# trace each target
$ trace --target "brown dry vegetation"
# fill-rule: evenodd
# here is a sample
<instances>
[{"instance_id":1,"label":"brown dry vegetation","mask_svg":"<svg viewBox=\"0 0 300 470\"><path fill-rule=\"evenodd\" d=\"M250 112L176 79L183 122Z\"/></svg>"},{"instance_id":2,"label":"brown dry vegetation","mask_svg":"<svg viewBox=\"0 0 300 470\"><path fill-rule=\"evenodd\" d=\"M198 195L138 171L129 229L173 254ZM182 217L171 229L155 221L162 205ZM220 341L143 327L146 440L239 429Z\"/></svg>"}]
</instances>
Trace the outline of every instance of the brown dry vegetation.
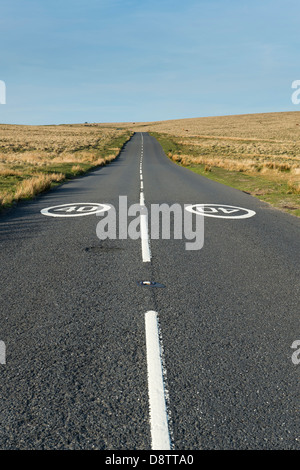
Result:
<instances>
[{"instance_id":1,"label":"brown dry vegetation","mask_svg":"<svg viewBox=\"0 0 300 470\"><path fill-rule=\"evenodd\" d=\"M300 137L300 111L296 112L288 112L226 116L194 118L138 123L116 123L108 124L112 127L117 127L128 128L137 131L164 133L177 136L199 137L199 136L236 138L236 140L248 140L272 142L292 141L291 142L299 141Z\"/></svg>"},{"instance_id":2,"label":"brown dry vegetation","mask_svg":"<svg viewBox=\"0 0 300 470\"><path fill-rule=\"evenodd\" d=\"M161 143L165 141L164 148L169 158L178 163L187 166L202 166L206 175L213 179L216 173L216 168L229 173L239 172L250 175L255 178L255 194L259 197L274 190L263 188L263 181L270 180L274 186L282 186L281 191L284 197L280 196L276 203L278 207L290 204L288 195L293 194L292 204L299 212L300 176L300 112L273 113L199 118L139 123L120 123L85 125L37 126L22 126L0 125L0 205L24 197L36 194L56 181L61 181L66 177L77 175L96 165L102 165L114 159L122 146L132 133L141 131L156 133ZM223 175L225 183L231 184L231 179ZM269 195L267 201L273 203Z\"/></svg>"},{"instance_id":3,"label":"brown dry vegetation","mask_svg":"<svg viewBox=\"0 0 300 470\"><path fill-rule=\"evenodd\" d=\"M144 131L157 133L164 138L169 138L173 145L171 150L167 153L170 158L176 162L186 166L198 164L205 165L206 171L211 171L213 167L223 168L232 171L243 172L257 176L258 186L261 177L269 177L274 181L286 183L289 191L295 194L300 194L300 112L274 113L212 117L162 121L147 123L124 123L118 125L136 131ZM297 206L300 208L300 201Z\"/></svg>"},{"instance_id":4,"label":"brown dry vegetation","mask_svg":"<svg viewBox=\"0 0 300 470\"><path fill-rule=\"evenodd\" d=\"M115 159L124 143L128 140L132 132L123 129L109 128L104 125L85 125L34 126L0 125L0 205L6 205L22 198L32 197L41 192L50 188L53 183L62 181L67 177L75 176L93 167L106 164Z\"/></svg>"}]
</instances>

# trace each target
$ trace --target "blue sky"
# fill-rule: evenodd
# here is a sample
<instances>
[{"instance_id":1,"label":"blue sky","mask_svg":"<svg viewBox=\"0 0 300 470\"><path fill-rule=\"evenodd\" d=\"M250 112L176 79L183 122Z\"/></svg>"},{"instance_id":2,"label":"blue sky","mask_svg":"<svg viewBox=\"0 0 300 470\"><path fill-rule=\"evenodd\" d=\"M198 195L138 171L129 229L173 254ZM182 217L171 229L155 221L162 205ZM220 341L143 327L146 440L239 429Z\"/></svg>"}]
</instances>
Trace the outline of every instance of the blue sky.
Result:
<instances>
[{"instance_id":1,"label":"blue sky","mask_svg":"<svg viewBox=\"0 0 300 470\"><path fill-rule=\"evenodd\" d=\"M22 124L50 124L90 122L148 121L194 117L281 111L299 111L300 107L292 104L292 82L300 78L300 4L298 0L71 0L0 0L0 79L6 83L6 105L0 105L0 122Z\"/></svg>"}]
</instances>

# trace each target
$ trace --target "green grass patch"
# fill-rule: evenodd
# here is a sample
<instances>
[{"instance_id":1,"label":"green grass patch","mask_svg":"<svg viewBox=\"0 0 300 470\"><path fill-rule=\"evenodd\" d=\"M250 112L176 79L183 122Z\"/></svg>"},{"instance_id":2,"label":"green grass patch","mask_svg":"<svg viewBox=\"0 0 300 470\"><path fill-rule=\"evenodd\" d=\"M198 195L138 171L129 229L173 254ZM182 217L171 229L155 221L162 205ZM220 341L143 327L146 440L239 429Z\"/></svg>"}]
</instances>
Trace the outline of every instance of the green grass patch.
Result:
<instances>
[{"instance_id":1,"label":"green grass patch","mask_svg":"<svg viewBox=\"0 0 300 470\"><path fill-rule=\"evenodd\" d=\"M149 134L156 138L158 140L164 151L168 157L169 153L176 154L181 154L182 152L182 146L176 142L176 138L165 134L160 134L156 132L150 132Z\"/></svg>"},{"instance_id":2,"label":"green grass patch","mask_svg":"<svg viewBox=\"0 0 300 470\"><path fill-rule=\"evenodd\" d=\"M205 170L205 165L190 165L185 168L187 168L194 172L212 180L226 185L245 192L259 199L268 203L277 208L285 211L297 216L300 216L300 212L299 195L291 193L287 183L272 180L265 178L262 176L252 175L239 172L226 170L222 168L212 167L211 171Z\"/></svg>"}]
</instances>

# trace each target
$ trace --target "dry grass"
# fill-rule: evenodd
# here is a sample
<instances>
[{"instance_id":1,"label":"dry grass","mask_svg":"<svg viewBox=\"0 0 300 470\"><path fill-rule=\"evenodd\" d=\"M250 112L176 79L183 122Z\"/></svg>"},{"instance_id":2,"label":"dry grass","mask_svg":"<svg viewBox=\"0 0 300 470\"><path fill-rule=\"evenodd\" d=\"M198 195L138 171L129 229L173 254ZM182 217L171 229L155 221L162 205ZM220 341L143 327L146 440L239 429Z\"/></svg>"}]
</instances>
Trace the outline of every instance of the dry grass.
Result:
<instances>
[{"instance_id":1,"label":"dry grass","mask_svg":"<svg viewBox=\"0 0 300 470\"><path fill-rule=\"evenodd\" d=\"M293 142L299 142L300 134L300 111L296 112L288 112L238 115L234 116L225 116L207 117L151 122L135 123L127 123L111 124L111 126L118 126L136 131L153 132L165 133L179 137L191 137L212 138L233 141L247 141L251 140L254 142L273 142L284 143L288 141Z\"/></svg>"},{"instance_id":2,"label":"dry grass","mask_svg":"<svg viewBox=\"0 0 300 470\"><path fill-rule=\"evenodd\" d=\"M106 164L115 158L123 144L133 131L155 132L172 145L164 149L171 159L183 165L204 165L206 176L213 177L215 168L250 174L257 179L257 194L261 193L260 183L261 179L269 178L276 182L283 182L288 192L298 198L300 183L300 112L260 114L201 118L139 123L121 123L85 125L37 126L18 126L0 125L0 204L17 199L20 194L34 194L35 190L31 186L49 184L42 180L38 184L37 177L46 173L51 179L51 175L77 175L93 166ZM24 179L29 181L26 193ZM300 208L300 202L295 204Z\"/></svg>"},{"instance_id":3,"label":"dry grass","mask_svg":"<svg viewBox=\"0 0 300 470\"><path fill-rule=\"evenodd\" d=\"M5 205L26 197L33 197L39 193L50 188L53 183L62 181L67 177L75 176L84 172L93 167L108 163L117 157L124 143L129 139L132 132L102 125L93 125L30 126L0 125L0 206Z\"/></svg>"},{"instance_id":4,"label":"dry grass","mask_svg":"<svg viewBox=\"0 0 300 470\"><path fill-rule=\"evenodd\" d=\"M49 174L41 175L27 179L23 180L21 184L18 187L15 193L15 199L18 200L27 197L33 197L42 192L50 188L53 182L60 182L65 178L64 174L59 174L53 173L55 174Z\"/></svg>"},{"instance_id":5,"label":"dry grass","mask_svg":"<svg viewBox=\"0 0 300 470\"><path fill-rule=\"evenodd\" d=\"M297 194L299 194L300 196L300 183L298 182L295 183L293 180L289 180L291 181L288 181L288 187L292 193Z\"/></svg>"},{"instance_id":6,"label":"dry grass","mask_svg":"<svg viewBox=\"0 0 300 470\"><path fill-rule=\"evenodd\" d=\"M126 123L118 125L132 130L156 133L160 141L165 141L164 149L172 160L183 165L204 165L206 173L214 172L213 168L216 167L234 172L242 172L257 177L258 188L262 177L269 178L273 181L286 185L288 191L295 195L299 194L300 180L300 112L274 113L198 118L141 123ZM296 204L300 209L300 200Z\"/></svg>"}]
</instances>

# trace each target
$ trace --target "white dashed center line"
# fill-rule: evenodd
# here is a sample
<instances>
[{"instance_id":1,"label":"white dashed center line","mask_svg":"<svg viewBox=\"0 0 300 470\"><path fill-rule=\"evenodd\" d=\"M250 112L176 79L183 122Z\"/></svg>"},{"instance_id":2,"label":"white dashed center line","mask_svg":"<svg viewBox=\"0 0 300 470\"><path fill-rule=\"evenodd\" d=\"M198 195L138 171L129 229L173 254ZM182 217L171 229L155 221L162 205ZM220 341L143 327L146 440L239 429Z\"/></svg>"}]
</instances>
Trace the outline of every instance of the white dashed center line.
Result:
<instances>
[{"instance_id":1,"label":"white dashed center line","mask_svg":"<svg viewBox=\"0 0 300 470\"><path fill-rule=\"evenodd\" d=\"M142 214L141 212L140 218L141 240L142 252L142 256L143 262L151 262L151 257L150 242L148 230L148 218L147 214ZM140 205L142 206L142 210L145 206L144 189L143 177L142 164L143 160L143 156L141 153L140 164ZM143 146L143 136L141 133L142 141L142 148Z\"/></svg>"},{"instance_id":2,"label":"white dashed center line","mask_svg":"<svg viewBox=\"0 0 300 470\"><path fill-rule=\"evenodd\" d=\"M171 441L169 433L167 409L163 373L163 368L161 348L159 336L158 315L155 311L148 311L145 315L145 327L148 377L148 387L150 418L151 442L153 450L171 450ZM143 213L143 208L145 208L145 203L142 164L143 164L143 151L142 149L140 160L140 202L141 210L140 221L141 233L142 255L143 262L151 262L151 254L148 227L148 218L147 213ZM141 133L142 144L143 149L143 136Z\"/></svg>"},{"instance_id":3,"label":"white dashed center line","mask_svg":"<svg viewBox=\"0 0 300 470\"><path fill-rule=\"evenodd\" d=\"M148 386L150 413L151 437L153 450L171 450L171 444L168 426L168 422L163 373L159 335L157 313L154 311L148 311L145 315L146 347L147 351Z\"/></svg>"}]
</instances>

